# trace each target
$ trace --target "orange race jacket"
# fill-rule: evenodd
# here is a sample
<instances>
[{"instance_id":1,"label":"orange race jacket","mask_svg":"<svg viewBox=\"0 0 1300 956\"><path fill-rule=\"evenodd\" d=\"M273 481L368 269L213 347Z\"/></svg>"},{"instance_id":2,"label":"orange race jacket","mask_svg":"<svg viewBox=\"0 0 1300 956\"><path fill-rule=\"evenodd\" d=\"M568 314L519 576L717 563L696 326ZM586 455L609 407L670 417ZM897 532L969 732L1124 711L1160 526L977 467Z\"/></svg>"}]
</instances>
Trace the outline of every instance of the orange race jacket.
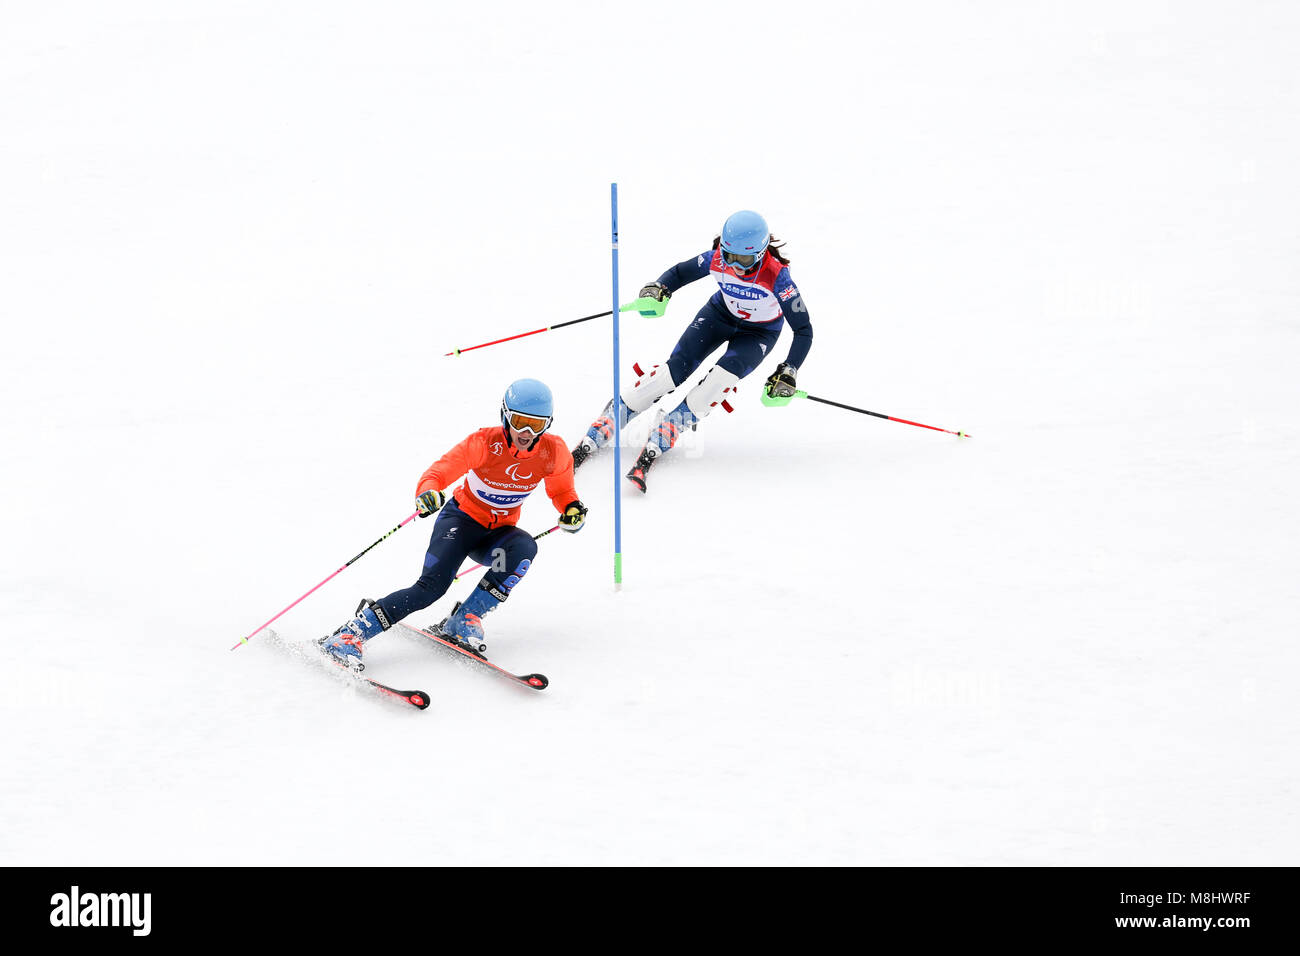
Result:
<instances>
[{"instance_id":1,"label":"orange race jacket","mask_svg":"<svg viewBox=\"0 0 1300 956\"><path fill-rule=\"evenodd\" d=\"M546 432L529 452L507 443L501 425L478 430L456 445L424 472L417 487L416 496L431 490L444 491L463 476L467 479L453 492L456 502L473 519L489 529L518 523L521 504L544 480L546 493L561 514L567 505L578 499L574 483L573 458L563 439Z\"/></svg>"}]
</instances>

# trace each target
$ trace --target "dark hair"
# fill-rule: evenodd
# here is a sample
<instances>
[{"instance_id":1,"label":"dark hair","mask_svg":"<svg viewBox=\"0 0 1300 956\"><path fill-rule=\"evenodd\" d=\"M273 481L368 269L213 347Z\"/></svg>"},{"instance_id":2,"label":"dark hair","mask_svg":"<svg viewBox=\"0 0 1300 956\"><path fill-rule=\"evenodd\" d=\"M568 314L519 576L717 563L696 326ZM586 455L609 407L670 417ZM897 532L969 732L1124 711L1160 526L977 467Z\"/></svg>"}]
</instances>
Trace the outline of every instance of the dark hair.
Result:
<instances>
[{"instance_id":1,"label":"dark hair","mask_svg":"<svg viewBox=\"0 0 1300 956\"><path fill-rule=\"evenodd\" d=\"M790 265L790 260L779 250L785 245L784 241L779 240L773 235L769 233L769 244L766 251L770 253L778 262L785 266ZM720 234L714 237L712 248L716 251L720 246Z\"/></svg>"}]
</instances>

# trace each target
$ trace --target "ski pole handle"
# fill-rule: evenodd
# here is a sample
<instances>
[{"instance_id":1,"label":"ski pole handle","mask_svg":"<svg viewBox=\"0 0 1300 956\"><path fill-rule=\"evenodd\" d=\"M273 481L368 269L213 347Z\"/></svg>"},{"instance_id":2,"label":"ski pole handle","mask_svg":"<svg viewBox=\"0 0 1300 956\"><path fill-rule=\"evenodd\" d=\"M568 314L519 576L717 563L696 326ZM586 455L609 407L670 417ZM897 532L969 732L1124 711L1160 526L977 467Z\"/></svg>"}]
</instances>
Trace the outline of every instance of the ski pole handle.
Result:
<instances>
[{"instance_id":1,"label":"ski pole handle","mask_svg":"<svg viewBox=\"0 0 1300 956\"><path fill-rule=\"evenodd\" d=\"M243 638L230 649L233 650L244 644L248 643L250 639L301 602L394 533L417 517L418 511L413 513L327 577L277 614Z\"/></svg>"},{"instance_id":2,"label":"ski pole handle","mask_svg":"<svg viewBox=\"0 0 1300 956\"><path fill-rule=\"evenodd\" d=\"M476 564L458 574L452 579L455 581L477 569L486 566L481 564ZM559 529L559 524L534 536L532 540L536 541L545 536Z\"/></svg>"}]
</instances>

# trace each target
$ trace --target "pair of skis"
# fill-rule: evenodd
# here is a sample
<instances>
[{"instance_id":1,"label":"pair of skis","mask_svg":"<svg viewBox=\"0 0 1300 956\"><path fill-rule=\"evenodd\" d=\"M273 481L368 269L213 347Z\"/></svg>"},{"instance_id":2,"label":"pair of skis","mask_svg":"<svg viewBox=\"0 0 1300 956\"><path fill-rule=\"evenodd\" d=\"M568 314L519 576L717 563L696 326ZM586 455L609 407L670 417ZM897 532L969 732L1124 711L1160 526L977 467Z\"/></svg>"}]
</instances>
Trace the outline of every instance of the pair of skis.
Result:
<instances>
[{"instance_id":1,"label":"pair of skis","mask_svg":"<svg viewBox=\"0 0 1300 956\"><path fill-rule=\"evenodd\" d=\"M537 690L545 689L550 683L545 675L536 673L520 675L508 671L489 660L479 651L467 645L431 630L426 630L399 622L396 626L410 633L443 646L515 683ZM326 663L334 666L360 686L381 696L402 702L421 710L427 709L430 701L429 695L421 690L403 690L380 682L365 676L361 670L352 668L326 653L320 645L321 640L310 644ZM271 639L289 647L276 632L270 630Z\"/></svg>"}]
</instances>

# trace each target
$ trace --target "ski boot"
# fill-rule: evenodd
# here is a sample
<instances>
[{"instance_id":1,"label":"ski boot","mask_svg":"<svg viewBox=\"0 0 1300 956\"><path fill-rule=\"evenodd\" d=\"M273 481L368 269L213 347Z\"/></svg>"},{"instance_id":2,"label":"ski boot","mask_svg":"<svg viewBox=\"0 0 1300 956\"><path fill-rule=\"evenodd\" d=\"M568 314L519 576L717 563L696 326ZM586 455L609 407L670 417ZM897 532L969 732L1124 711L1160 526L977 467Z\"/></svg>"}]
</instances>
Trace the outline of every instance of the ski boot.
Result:
<instances>
[{"instance_id":1,"label":"ski boot","mask_svg":"<svg viewBox=\"0 0 1300 956\"><path fill-rule=\"evenodd\" d=\"M656 428L652 430L648 439L634 466L626 477L634 483L644 493L646 489L646 475L656 459L673 448L684 430L689 429L694 430L700 419L691 409L687 400L683 400L677 407L663 417Z\"/></svg>"},{"instance_id":2,"label":"ski boot","mask_svg":"<svg viewBox=\"0 0 1300 956\"><path fill-rule=\"evenodd\" d=\"M575 469L585 462L592 453L608 444L615 436L617 432L614 415L614 400L611 399L604 408L601 414L591 425L582 439L571 451ZM640 413L631 410L620 399L619 404L624 426Z\"/></svg>"},{"instance_id":3,"label":"ski boot","mask_svg":"<svg viewBox=\"0 0 1300 956\"><path fill-rule=\"evenodd\" d=\"M597 447L589 438L585 437L572 449L573 466L576 471Z\"/></svg>"},{"instance_id":4,"label":"ski boot","mask_svg":"<svg viewBox=\"0 0 1300 956\"><path fill-rule=\"evenodd\" d=\"M646 475L649 470L659 455L658 449L652 445L647 445L642 451L632 469L625 476L636 485L642 493L647 492Z\"/></svg>"},{"instance_id":5,"label":"ski boot","mask_svg":"<svg viewBox=\"0 0 1300 956\"><path fill-rule=\"evenodd\" d=\"M437 629L441 636L481 656L486 651L485 634L481 618L500 605L502 598L493 593L494 589L481 583L464 602L454 604L450 615L439 624Z\"/></svg>"},{"instance_id":6,"label":"ski boot","mask_svg":"<svg viewBox=\"0 0 1300 956\"><path fill-rule=\"evenodd\" d=\"M575 469L579 467L592 453L605 445L613 438L615 431L613 412L613 399L605 407L600 415L591 425L586 434L572 450Z\"/></svg>"},{"instance_id":7,"label":"ski boot","mask_svg":"<svg viewBox=\"0 0 1300 956\"><path fill-rule=\"evenodd\" d=\"M362 599L357 608L355 617L318 642L324 652L337 663L357 672L363 671L362 648L365 642L391 627L380 605L368 599Z\"/></svg>"}]
</instances>

